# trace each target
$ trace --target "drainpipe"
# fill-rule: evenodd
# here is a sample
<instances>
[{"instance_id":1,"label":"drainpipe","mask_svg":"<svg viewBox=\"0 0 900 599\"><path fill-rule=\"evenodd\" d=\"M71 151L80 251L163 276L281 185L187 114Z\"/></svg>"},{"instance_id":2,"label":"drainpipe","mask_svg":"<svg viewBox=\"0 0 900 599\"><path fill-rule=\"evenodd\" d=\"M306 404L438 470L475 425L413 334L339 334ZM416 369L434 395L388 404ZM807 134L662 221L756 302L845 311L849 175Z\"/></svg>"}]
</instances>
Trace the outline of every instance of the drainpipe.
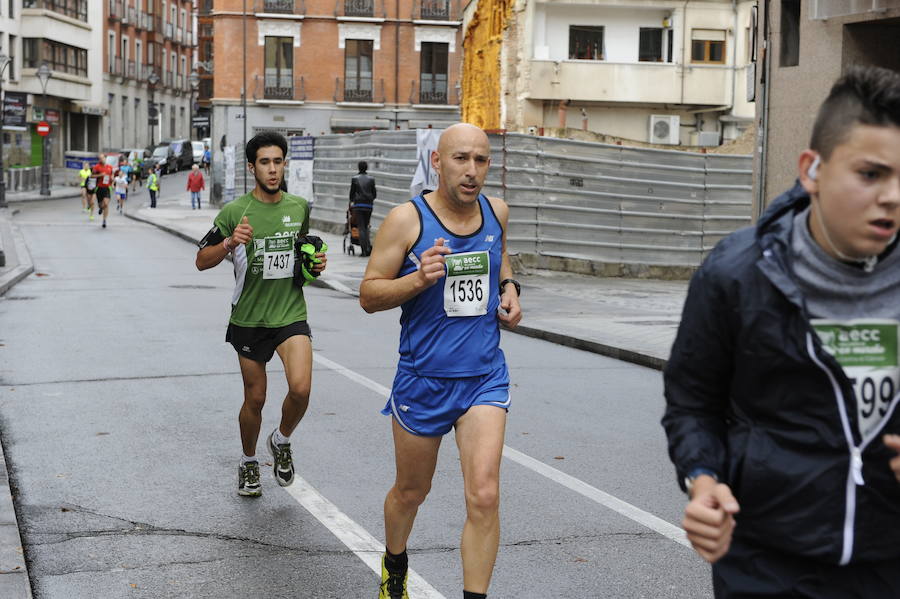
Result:
<instances>
[{"instance_id":1,"label":"drainpipe","mask_svg":"<svg viewBox=\"0 0 900 599\"><path fill-rule=\"evenodd\" d=\"M394 95L394 129L399 125L399 51L400 5L399 0L395 0L395 72ZM415 18L415 15L410 15L414 18Z\"/></svg>"},{"instance_id":2,"label":"drainpipe","mask_svg":"<svg viewBox=\"0 0 900 599\"><path fill-rule=\"evenodd\" d=\"M763 50L764 64L761 85L762 117L758 133L759 144L758 149L760 166L756 198L756 214L754 215L757 221L764 211L766 192L768 127L769 115L769 90L771 83L771 64L769 32L768 24L770 4L769 0L765 0L764 23Z\"/></svg>"},{"instance_id":3,"label":"drainpipe","mask_svg":"<svg viewBox=\"0 0 900 599\"><path fill-rule=\"evenodd\" d=\"M733 20L733 47L732 54L733 56L731 70L732 75L731 98L731 113L733 116L735 108L736 90L737 53L738 49L736 43L737 39L738 25L737 0L732 0Z\"/></svg>"},{"instance_id":4,"label":"drainpipe","mask_svg":"<svg viewBox=\"0 0 900 599\"><path fill-rule=\"evenodd\" d=\"M682 62L681 85L681 96L680 105L684 106L684 94L685 78L687 66L686 45L687 21L687 7L689 0L685 0L682 10L682 28L683 32L682 39L681 56Z\"/></svg>"}]
</instances>

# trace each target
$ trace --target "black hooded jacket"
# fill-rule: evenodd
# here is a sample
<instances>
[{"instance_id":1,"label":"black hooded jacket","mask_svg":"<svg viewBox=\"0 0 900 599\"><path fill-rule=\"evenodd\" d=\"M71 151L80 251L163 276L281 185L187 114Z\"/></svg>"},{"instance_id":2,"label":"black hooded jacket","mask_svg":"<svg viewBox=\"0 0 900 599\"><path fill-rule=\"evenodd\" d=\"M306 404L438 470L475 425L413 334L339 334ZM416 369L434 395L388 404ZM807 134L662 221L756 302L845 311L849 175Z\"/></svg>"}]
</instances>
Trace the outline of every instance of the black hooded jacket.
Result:
<instances>
[{"instance_id":1,"label":"black hooded jacket","mask_svg":"<svg viewBox=\"0 0 900 599\"><path fill-rule=\"evenodd\" d=\"M836 360L824 350L810 323L803 296L793 277L789 251L795 215L809 204L810 198L799 184L775 200L755 227L740 230L720 242L692 278L679 330L664 375L667 407L662 421L679 481L694 468L708 468L730 486L740 506L734 538L783 552L835 564L883 560L900 556L900 486L887 462L896 455L880 441L884 433L900 433L899 394L895 394L880 425L862 439L857 422L856 401L851 383Z\"/></svg>"}]
</instances>

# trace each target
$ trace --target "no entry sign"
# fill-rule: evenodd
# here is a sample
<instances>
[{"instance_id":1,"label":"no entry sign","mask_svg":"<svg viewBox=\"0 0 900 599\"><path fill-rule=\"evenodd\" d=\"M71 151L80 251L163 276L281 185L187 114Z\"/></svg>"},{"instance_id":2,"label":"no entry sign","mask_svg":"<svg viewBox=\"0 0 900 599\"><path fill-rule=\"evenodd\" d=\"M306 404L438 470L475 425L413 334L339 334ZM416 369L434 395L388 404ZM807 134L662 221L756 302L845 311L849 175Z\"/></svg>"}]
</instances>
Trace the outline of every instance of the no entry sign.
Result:
<instances>
[{"instance_id":1,"label":"no entry sign","mask_svg":"<svg viewBox=\"0 0 900 599\"><path fill-rule=\"evenodd\" d=\"M37 133L41 136L47 136L50 132L50 124L44 121L42 121L37 124L36 129Z\"/></svg>"}]
</instances>

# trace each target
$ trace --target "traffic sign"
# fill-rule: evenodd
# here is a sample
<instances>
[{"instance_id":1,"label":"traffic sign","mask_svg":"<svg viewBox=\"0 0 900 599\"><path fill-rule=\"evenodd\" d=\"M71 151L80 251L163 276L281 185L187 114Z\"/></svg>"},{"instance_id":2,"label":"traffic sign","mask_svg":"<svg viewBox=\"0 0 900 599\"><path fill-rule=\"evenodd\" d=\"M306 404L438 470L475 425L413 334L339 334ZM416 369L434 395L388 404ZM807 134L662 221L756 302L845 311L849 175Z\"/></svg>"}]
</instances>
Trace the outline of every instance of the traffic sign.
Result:
<instances>
[{"instance_id":1,"label":"traffic sign","mask_svg":"<svg viewBox=\"0 0 900 599\"><path fill-rule=\"evenodd\" d=\"M36 132L41 136L47 136L50 132L50 125L46 121L42 121L37 124L36 128Z\"/></svg>"}]
</instances>

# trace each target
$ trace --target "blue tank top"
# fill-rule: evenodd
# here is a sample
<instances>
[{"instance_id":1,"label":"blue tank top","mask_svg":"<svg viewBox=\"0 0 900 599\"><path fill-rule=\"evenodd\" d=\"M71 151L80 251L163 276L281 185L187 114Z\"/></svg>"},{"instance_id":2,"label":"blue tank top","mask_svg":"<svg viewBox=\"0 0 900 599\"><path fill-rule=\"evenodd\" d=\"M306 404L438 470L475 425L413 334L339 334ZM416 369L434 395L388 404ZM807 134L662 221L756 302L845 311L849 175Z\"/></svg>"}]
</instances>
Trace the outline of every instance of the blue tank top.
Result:
<instances>
[{"instance_id":1,"label":"blue tank top","mask_svg":"<svg viewBox=\"0 0 900 599\"><path fill-rule=\"evenodd\" d=\"M398 278L417 270L422 253L433 246L436 239L442 237L452 250L446 257L450 273L413 298L402 304L399 369L419 376L457 378L484 375L501 365L506 361L499 347L500 334L497 313L499 306L499 273L502 257L502 228L486 196L478 195L482 225L474 232L465 236L455 235L445 227L420 194L411 200L418 212L420 224L420 234L403 263ZM452 312L468 313L483 311L480 315L448 316L448 308Z\"/></svg>"}]
</instances>

